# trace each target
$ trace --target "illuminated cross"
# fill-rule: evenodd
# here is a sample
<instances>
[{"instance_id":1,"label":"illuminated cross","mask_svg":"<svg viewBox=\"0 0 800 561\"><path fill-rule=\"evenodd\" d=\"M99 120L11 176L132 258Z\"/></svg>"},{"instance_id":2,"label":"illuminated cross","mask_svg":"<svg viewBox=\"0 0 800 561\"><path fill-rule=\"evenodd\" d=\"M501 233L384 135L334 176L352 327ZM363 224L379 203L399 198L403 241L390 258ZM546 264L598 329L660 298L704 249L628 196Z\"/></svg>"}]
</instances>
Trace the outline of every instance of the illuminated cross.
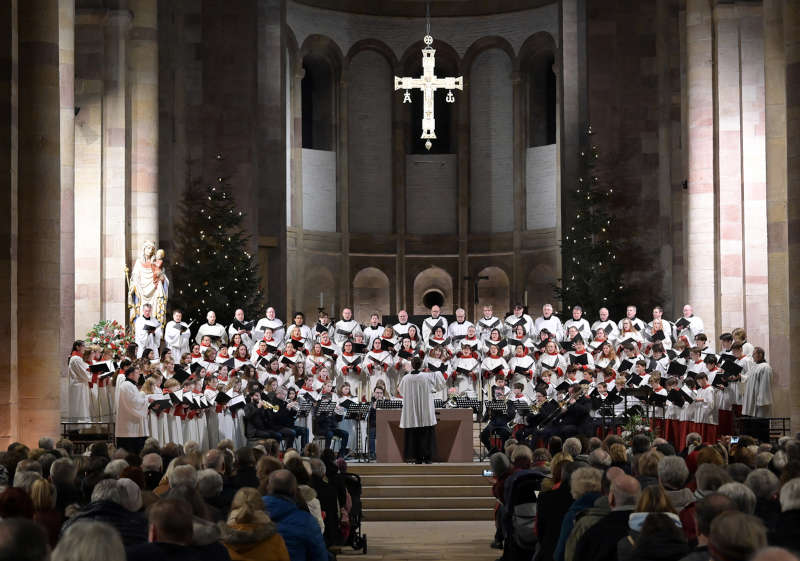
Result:
<instances>
[{"instance_id":1,"label":"illuminated cross","mask_svg":"<svg viewBox=\"0 0 800 561\"><path fill-rule=\"evenodd\" d=\"M434 75L435 59L435 50L431 46L434 40L430 35L426 35L423 40L426 46L422 50L423 75L419 78L404 77L402 78L395 76L394 81L394 90L405 89L403 103L411 103L409 89L420 89L423 93L423 111L421 139L426 139L425 146L429 151L432 145L430 139L436 139L434 111L434 92L438 89L448 89L446 101L454 104L455 100L452 89L463 90L463 76L438 78Z\"/></svg>"}]
</instances>

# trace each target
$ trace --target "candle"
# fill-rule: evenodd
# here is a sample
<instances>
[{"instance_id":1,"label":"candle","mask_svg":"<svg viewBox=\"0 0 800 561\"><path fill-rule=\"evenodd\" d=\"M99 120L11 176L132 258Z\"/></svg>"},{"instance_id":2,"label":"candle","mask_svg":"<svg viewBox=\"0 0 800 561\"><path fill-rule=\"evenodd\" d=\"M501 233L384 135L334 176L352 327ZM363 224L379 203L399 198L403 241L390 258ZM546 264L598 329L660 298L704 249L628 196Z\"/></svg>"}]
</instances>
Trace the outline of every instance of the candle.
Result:
<instances>
[{"instance_id":1,"label":"candle","mask_svg":"<svg viewBox=\"0 0 800 561\"><path fill-rule=\"evenodd\" d=\"M528 292L527 288L524 292L524 306L527 307L528 305Z\"/></svg>"},{"instance_id":2,"label":"candle","mask_svg":"<svg viewBox=\"0 0 800 561\"><path fill-rule=\"evenodd\" d=\"M324 308L324 293L322 290L319 294L319 306L320 308Z\"/></svg>"}]
</instances>

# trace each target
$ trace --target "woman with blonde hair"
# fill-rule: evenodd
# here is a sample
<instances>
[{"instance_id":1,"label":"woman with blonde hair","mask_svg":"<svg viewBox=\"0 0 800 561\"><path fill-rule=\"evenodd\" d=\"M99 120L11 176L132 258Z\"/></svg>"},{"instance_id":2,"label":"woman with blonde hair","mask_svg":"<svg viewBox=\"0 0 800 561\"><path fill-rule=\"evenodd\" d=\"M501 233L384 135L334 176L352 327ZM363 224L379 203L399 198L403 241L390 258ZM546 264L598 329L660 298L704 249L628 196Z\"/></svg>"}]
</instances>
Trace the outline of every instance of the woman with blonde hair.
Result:
<instances>
[{"instance_id":1,"label":"woman with blonde hair","mask_svg":"<svg viewBox=\"0 0 800 561\"><path fill-rule=\"evenodd\" d=\"M634 511L629 518L629 533L618 542L617 547L618 561L630 561L640 558L646 543L651 556L645 558L664 561L681 559L689 550L686 538L683 532L681 521L664 489L661 485L651 485L643 488Z\"/></svg>"},{"instance_id":2,"label":"woman with blonde hair","mask_svg":"<svg viewBox=\"0 0 800 561\"><path fill-rule=\"evenodd\" d=\"M30 494L34 509L33 520L41 525L47 532L50 546L55 548L63 521L62 513L56 510L56 489L54 485L47 480L41 478L33 482L31 487Z\"/></svg>"},{"instance_id":3,"label":"woman with blonde hair","mask_svg":"<svg viewBox=\"0 0 800 561\"><path fill-rule=\"evenodd\" d=\"M265 512L261 494L256 489L249 487L243 487L237 491L233 499L227 522L219 522L221 540L227 549L232 561L289 561L290 557L283 538L278 534L276 526Z\"/></svg>"}]
</instances>

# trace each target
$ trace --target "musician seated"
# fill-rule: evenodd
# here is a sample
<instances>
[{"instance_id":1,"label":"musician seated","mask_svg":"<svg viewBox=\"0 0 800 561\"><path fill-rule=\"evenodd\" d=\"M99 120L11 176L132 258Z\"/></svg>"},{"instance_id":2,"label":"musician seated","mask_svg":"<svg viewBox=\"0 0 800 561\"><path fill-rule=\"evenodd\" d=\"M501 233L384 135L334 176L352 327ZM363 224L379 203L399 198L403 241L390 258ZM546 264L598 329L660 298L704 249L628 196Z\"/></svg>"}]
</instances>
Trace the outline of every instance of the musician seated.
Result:
<instances>
[{"instance_id":1,"label":"musician seated","mask_svg":"<svg viewBox=\"0 0 800 561\"><path fill-rule=\"evenodd\" d=\"M592 427L592 423L590 415L591 407L591 402L585 395L585 389L579 384L575 384L569 388L568 397L563 405L561 414L548 426L543 429L542 436L548 440L550 436L557 435L564 439L575 436L579 434L583 434L587 436L591 435Z\"/></svg>"},{"instance_id":2,"label":"musician seated","mask_svg":"<svg viewBox=\"0 0 800 561\"><path fill-rule=\"evenodd\" d=\"M294 401L290 403L286 402L287 390L283 387L278 387L274 393L268 394L268 402L274 406L278 406L278 410L274 412L268 412L273 430L280 433L285 436L287 448L293 445L295 439L298 435L301 440L301 447L304 448L308 442L309 433L307 428L295 424L299 407L298 402ZM289 441L290 431L292 435Z\"/></svg>"},{"instance_id":3,"label":"musician seated","mask_svg":"<svg viewBox=\"0 0 800 561\"><path fill-rule=\"evenodd\" d=\"M535 393L535 402L531 407L531 412L525 417L525 426L517 430L516 435L517 440L521 442L538 439L540 428L543 423L559 408L556 402L548 399L547 394L548 390L546 386L540 383Z\"/></svg>"},{"instance_id":4,"label":"musician seated","mask_svg":"<svg viewBox=\"0 0 800 561\"><path fill-rule=\"evenodd\" d=\"M244 410L246 433L247 438L257 438L261 439L270 438L280 441L283 437L282 434L274 431L270 427L270 423L261 396L261 392L257 391L253 391L248 394L247 401Z\"/></svg>"},{"instance_id":5,"label":"musician seated","mask_svg":"<svg viewBox=\"0 0 800 561\"><path fill-rule=\"evenodd\" d=\"M492 403L502 403L506 404L505 410L496 410L487 408L484 414L484 421L488 421L487 425L480 434L480 439L483 444L490 454L494 453L503 449L505 442L512 434L508 424L514 419L514 404L506 402L505 386L499 385L492 388L492 392L493 398ZM500 440L499 448L492 446L491 439L492 435ZM502 379L498 378L498 382Z\"/></svg>"},{"instance_id":6,"label":"musician seated","mask_svg":"<svg viewBox=\"0 0 800 561\"><path fill-rule=\"evenodd\" d=\"M317 413L314 419L314 433L319 436L325 439L325 449L330 448L332 437L339 437L341 442L339 455L343 457L350 451L347 449L348 439L348 432L338 428L339 423L343 418L344 414L337 414L335 410L331 413L319 412L319 404L327 402L335 401L335 396L332 392L332 384L329 380L323 387L319 395Z\"/></svg>"}]
</instances>

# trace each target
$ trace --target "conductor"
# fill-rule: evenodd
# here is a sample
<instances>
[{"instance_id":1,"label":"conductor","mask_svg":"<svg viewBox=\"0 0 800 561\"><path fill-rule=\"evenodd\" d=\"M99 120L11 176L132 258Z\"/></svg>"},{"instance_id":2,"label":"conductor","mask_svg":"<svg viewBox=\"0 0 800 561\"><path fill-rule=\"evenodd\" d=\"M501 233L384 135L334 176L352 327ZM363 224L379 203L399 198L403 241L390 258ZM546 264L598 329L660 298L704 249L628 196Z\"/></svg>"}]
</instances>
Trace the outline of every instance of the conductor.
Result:
<instances>
[{"instance_id":1,"label":"conductor","mask_svg":"<svg viewBox=\"0 0 800 561\"><path fill-rule=\"evenodd\" d=\"M403 377L398 386L398 392L403 398L400 426L404 431L404 456L407 461L419 464L423 463L430 464L434 454L435 444L434 440L436 420L434 402L434 392L440 392L445 386L445 378L440 371L420 372L422 361L418 356L414 356L407 367L408 373Z\"/></svg>"}]
</instances>

